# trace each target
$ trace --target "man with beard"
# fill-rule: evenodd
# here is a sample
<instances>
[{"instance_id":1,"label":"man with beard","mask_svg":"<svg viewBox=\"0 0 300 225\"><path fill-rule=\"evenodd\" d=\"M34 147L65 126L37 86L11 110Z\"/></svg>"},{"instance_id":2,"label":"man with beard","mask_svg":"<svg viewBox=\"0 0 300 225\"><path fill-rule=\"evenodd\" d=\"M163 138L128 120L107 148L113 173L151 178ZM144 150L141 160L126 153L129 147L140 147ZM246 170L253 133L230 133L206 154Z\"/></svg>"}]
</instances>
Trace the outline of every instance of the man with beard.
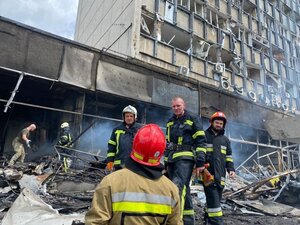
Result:
<instances>
[{"instance_id":1,"label":"man with beard","mask_svg":"<svg viewBox=\"0 0 300 225\"><path fill-rule=\"evenodd\" d=\"M222 194L225 183L226 170L229 174L229 177L232 178L235 176L235 172L233 160L232 156L232 152L229 139L224 135L225 131L225 127L227 120L225 114L219 111L213 114L210 119L210 126L205 132L207 142L206 157L206 161L209 165L208 170L214 177L214 182L207 186L204 185L204 189L206 197L207 203L207 207L205 211L205 218L206 224L213 225L224 225L222 216L223 216L221 205Z\"/></svg>"}]
</instances>

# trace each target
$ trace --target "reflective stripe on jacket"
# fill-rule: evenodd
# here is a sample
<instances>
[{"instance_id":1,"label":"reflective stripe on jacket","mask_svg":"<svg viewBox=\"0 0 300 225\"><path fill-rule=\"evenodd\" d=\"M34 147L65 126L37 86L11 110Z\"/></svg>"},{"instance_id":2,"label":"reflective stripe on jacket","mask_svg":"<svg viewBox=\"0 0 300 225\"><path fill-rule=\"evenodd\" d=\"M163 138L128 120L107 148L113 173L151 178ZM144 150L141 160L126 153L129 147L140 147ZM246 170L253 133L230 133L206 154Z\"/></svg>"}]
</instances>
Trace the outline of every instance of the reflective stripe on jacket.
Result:
<instances>
[{"instance_id":1,"label":"reflective stripe on jacket","mask_svg":"<svg viewBox=\"0 0 300 225\"><path fill-rule=\"evenodd\" d=\"M58 144L59 146L68 147L69 147L71 142L72 142L72 140L70 132L71 131L65 130L61 132L59 137Z\"/></svg>"},{"instance_id":2,"label":"reflective stripe on jacket","mask_svg":"<svg viewBox=\"0 0 300 225\"><path fill-rule=\"evenodd\" d=\"M140 125L136 123L128 129L124 123L121 124L121 125L117 127L113 130L109 141L108 142L107 161L110 162L114 162L114 166L115 165L125 164L124 163L129 156L131 152L132 148L133 139L138 130L141 126Z\"/></svg>"},{"instance_id":3,"label":"reflective stripe on jacket","mask_svg":"<svg viewBox=\"0 0 300 225\"><path fill-rule=\"evenodd\" d=\"M171 151L171 155L167 150L166 153L166 157L165 159L166 163L182 159L190 159L194 160L196 157L196 166L200 167L204 165L206 149L205 146L205 133L202 126L200 119L198 116L191 115L188 111L185 111L184 115L178 118L174 114L167 123L166 133L167 143L173 143L177 145L187 146L191 146L191 150L177 151ZM194 155L193 149L196 153Z\"/></svg>"},{"instance_id":4,"label":"reflective stripe on jacket","mask_svg":"<svg viewBox=\"0 0 300 225\"><path fill-rule=\"evenodd\" d=\"M210 173L214 175L215 179L216 180L223 185L225 184L226 169L229 173L229 171L235 171L234 169L234 165L232 155L232 150L231 148L229 139L224 135L224 130L218 134L216 136L212 130L212 127L210 127L205 131L207 143L206 154L206 160L210 165L208 169Z\"/></svg>"},{"instance_id":5,"label":"reflective stripe on jacket","mask_svg":"<svg viewBox=\"0 0 300 225\"><path fill-rule=\"evenodd\" d=\"M105 177L97 187L94 194L91 208L86 215L85 220L85 225L130 225L151 224L155 225L161 224L182 225L182 221L180 215L180 205L178 191L177 187L166 177L162 176L155 180L149 179L135 173L126 168L115 172Z\"/></svg>"}]
</instances>

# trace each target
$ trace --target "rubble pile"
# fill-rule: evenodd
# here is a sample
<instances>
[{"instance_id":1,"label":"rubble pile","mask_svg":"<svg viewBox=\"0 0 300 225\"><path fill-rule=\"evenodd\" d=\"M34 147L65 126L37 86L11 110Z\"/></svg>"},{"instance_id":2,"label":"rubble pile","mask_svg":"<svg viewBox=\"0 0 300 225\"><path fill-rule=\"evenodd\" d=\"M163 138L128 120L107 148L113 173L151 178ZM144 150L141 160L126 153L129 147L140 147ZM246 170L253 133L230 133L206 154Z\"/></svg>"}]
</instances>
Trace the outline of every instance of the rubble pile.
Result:
<instances>
[{"instance_id":1,"label":"rubble pile","mask_svg":"<svg viewBox=\"0 0 300 225\"><path fill-rule=\"evenodd\" d=\"M5 225L5 221L10 221L7 224L11 223L11 219L7 219L10 210L19 211L12 214L20 213L22 202L27 201L40 202L38 205L44 204L46 208L50 206L53 215L72 214L77 213L82 219L84 215L91 203L94 191L97 185L102 179L106 175L104 170L100 169L75 170L69 169L67 173L62 170L59 162L55 158L43 157L40 163L17 163L13 166L8 167L6 159L0 159L0 198L1 202L0 211L0 220L4 219L1 224ZM19 200L20 196L27 199L25 200ZM74 220L74 224L80 224L79 222ZM15 203L20 205L18 207L14 207ZM35 208L33 209L38 211L41 209ZM34 222L30 220L30 224L34 224ZM32 202L30 206L35 205ZM31 212L32 216L35 212ZM59 218L64 218L60 216Z\"/></svg>"},{"instance_id":2,"label":"rubble pile","mask_svg":"<svg viewBox=\"0 0 300 225\"><path fill-rule=\"evenodd\" d=\"M1 202L0 209L0 224L4 225L11 224L17 224L18 220L27 221L20 224L39 225L42 217L44 225L62 223L66 224L79 225L84 223L84 216L90 206L95 188L106 174L106 172L99 163L91 163L92 167L85 169L69 169L66 173L62 168L61 163L54 157L44 157L37 163L18 163L8 168L6 158L0 159L0 198ZM268 224L277 225L281 224L290 225L300 223L300 209L298 209L300 200L300 185L298 176L300 169L279 173L273 176L264 176L260 179L249 180L242 177L247 177L241 171L239 176L234 179L227 180L223 196L222 206L224 214L224 220L226 225L247 224ZM202 224L204 216L204 208L206 200L201 184L192 182L191 190L195 208L197 224Z\"/></svg>"}]
</instances>

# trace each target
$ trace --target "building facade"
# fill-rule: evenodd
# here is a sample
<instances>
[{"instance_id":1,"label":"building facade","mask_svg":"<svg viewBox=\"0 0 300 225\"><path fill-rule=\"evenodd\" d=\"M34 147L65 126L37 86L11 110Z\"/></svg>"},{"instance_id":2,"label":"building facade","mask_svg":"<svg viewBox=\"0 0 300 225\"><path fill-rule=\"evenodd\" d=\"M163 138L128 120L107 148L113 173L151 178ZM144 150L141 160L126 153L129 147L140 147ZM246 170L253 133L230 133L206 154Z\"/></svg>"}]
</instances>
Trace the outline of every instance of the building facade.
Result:
<instances>
[{"instance_id":1,"label":"building facade","mask_svg":"<svg viewBox=\"0 0 300 225\"><path fill-rule=\"evenodd\" d=\"M300 2L295 0L274 1L260 0L148 0L100 1L94 0L84 1L80 0L76 27L75 40L100 49L109 49L143 61L223 90L229 93L269 107L292 113L300 110L300 63L299 59L300 51Z\"/></svg>"}]
</instances>

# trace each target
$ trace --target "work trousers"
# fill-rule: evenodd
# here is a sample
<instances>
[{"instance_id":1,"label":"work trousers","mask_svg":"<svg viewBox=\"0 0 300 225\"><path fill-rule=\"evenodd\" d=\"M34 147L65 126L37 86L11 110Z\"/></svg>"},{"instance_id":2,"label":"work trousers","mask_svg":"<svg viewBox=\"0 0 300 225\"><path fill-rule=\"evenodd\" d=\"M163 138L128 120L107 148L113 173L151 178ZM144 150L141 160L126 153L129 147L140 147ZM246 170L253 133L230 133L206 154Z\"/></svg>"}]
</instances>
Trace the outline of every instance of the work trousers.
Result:
<instances>
[{"instance_id":1,"label":"work trousers","mask_svg":"<svg viewBox=\"0 0 300 225\"><path fill-rule=\"evenodd\" d=\"M15 154L14 154L9 162L9 165L14 165L17 160L18 162L18 160L23 163L25 158L25 150L23 144L17 141L13 141L12 143L13 149L14 147Z\"/></svg>"},{"instance_id":2,"label":"work trousers","mask_svg":"<svg viewBox=\"0 0 300 225\"><path fill-rule=\"evenodd\" d=\"M181 198L181 206L184 225L194 225L195 223L194 213L192 199L190 192L190 187L189 185L193 170L194 166L194 161L190 160L179 160L175 162L169 162L167 167L168 175L168 176L173 183L176 184L179 190L179 194Z\"/></svg>"},{"instance_id":3,"label":"work trousers","mask_svg":"<svg viewBox=\"0 0 300 225\"><path fill-rule=\"evenodd\" d=\"M223 220L223 215L221 207L221 203L223 188L220 184L216 184L214 183L207 187L204 186L204 190L206 198L206 202L207 206L205 210L205 219L206 223L204 224L213 225L224 225Z\"/></svg>"}]
</instances>

